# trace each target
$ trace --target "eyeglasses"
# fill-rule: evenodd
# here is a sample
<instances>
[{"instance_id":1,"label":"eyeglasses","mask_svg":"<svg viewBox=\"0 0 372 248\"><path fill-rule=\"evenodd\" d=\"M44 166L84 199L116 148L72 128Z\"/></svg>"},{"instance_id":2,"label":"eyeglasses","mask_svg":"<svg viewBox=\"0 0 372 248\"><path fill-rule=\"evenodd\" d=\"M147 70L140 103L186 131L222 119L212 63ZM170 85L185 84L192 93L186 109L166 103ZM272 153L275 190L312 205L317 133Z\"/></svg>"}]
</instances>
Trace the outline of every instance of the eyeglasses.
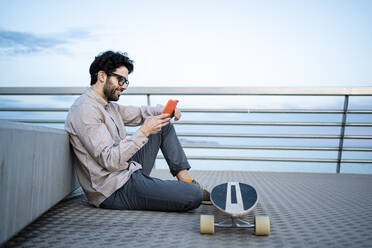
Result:
<instances>
[{"instance_id":1,"label":"eyeglasses","mask_svg":"<svg viewBox=\"0 0 372 248\"><path fill-rule=\"evenodd\" d=\"M118 83L121 87L122 86L125 84L127 88L129 84L129 82L125 77L115 73L111 72L110 72L106 74L113 76L114 76L118 79Z\"/></svg>"}]
</instances>

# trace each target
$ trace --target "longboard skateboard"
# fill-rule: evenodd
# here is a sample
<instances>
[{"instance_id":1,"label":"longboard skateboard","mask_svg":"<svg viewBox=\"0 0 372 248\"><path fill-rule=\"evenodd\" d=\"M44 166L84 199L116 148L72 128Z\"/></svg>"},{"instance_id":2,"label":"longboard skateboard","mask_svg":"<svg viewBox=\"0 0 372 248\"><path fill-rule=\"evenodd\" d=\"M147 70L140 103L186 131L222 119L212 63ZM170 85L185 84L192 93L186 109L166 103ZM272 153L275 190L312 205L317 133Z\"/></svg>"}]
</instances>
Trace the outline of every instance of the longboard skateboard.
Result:
<instances>
[{"instance_id":1,"label":"longboard skateboard","mask_svg":"<svg viewBox=\"0 0 372 248\"><path fill-rule=\"evenodd\" d=\"M236 182L228 182L216 186L212 189L210 197L211 197L211 203L220 211L225 214L230 216L231 218L219 223L214 223L214 215L200 215L200 234L214 234L215 227L219 227L226 228L230 227L237 228L254 228L255 232L255 235L261 235L268 236L270 233L270 221L268 216L255 216L253 224L239 218L252 212L258 202L258 195L255 189L251 186L247 184Z\"/></svg>"}]
</instances>

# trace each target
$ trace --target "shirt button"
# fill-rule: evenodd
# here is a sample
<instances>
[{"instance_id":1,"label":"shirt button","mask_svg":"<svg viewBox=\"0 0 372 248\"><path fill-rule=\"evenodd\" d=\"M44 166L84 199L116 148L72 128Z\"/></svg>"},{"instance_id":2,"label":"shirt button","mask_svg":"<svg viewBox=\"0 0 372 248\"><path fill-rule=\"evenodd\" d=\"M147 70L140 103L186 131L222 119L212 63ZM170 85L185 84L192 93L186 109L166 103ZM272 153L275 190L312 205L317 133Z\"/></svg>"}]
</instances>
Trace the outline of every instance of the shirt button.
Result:
<instances>
[{"instance_id":1,"label":"shirt button","mask_svg":"<svg viewBox=\"0 0 372 248\"><path fill-rule=\"evenodd\" d=\"M142 141L142 144L145 144L145 141Z\"/></svg>"}]
</instances>

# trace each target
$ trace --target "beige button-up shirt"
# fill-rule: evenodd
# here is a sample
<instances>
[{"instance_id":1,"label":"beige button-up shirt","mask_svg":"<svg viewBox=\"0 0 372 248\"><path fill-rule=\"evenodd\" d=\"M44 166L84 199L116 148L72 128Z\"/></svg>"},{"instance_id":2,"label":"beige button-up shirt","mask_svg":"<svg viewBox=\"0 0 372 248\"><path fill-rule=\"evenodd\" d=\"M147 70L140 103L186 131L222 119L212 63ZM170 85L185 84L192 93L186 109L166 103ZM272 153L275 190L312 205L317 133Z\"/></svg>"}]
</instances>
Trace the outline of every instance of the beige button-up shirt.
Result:
<instances>
[{"instance_id":1,"label":"beige button-up shirt","mask_svg":"<svg viewBox=\"0 0 372 248\"><path fill-rule=\"evenodd\" d=\"M155 107L144 106L140 107L128 106L123 106L115 103L107 102L91 88L88 88L73 104L70 109L65 124L65 129L69 134L72 148L77 158L75 162L75 167L79 181L87 197L89 202L97 207L108 197L127 182L134 171L142 168L140 164L129 159L147 142L148 138L138 129L131 137L127 137L125 126L137 126L142 124L147 117L155 115L161 114L163 106L159 104Z\"/></svg>"}]
</instances>

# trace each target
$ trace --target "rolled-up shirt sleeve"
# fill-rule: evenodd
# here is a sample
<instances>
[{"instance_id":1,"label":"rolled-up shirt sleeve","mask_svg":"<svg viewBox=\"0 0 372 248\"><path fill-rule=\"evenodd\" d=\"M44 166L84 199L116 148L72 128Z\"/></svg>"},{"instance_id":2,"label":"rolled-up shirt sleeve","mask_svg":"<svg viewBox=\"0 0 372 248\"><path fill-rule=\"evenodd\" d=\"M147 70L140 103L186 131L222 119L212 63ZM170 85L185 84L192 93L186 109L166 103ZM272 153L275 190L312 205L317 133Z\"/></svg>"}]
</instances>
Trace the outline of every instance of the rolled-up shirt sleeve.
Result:
<instances>
[{"instance_id":1,"label":"rolled-up shirt sleeve","mask_svg":"<svg viewBox=\"0 0 372 248\"><path fill-rule=\"evenodd\" d=\"M82 105L75 109L74 115L71 119L71 126L73 131L92 158L104 168L109 171L118 171L128 169L128 161L143 145L147 143L148 138L139 130L130 137L123 139L118 142L115 142L97 109L84 107Z\"/></svg>"}]
</instances>

